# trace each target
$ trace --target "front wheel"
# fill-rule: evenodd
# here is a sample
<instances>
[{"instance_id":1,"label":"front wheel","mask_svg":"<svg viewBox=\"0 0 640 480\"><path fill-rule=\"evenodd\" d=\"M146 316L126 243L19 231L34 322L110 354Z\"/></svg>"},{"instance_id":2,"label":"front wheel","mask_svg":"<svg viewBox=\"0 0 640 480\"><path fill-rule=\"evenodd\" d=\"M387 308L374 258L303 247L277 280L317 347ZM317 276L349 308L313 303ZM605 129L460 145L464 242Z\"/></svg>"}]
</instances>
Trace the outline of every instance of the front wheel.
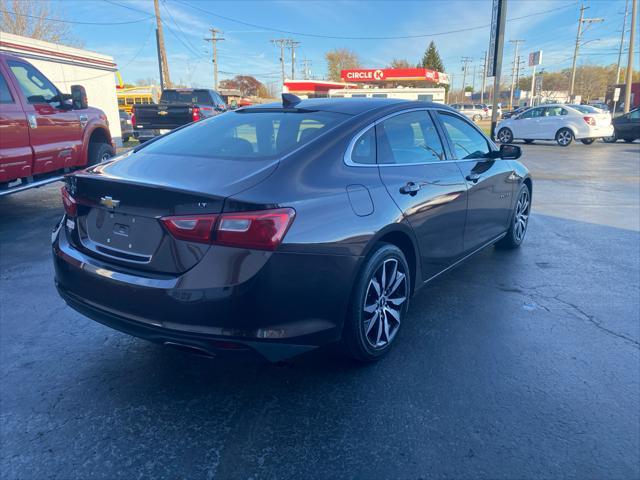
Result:
<instances>
[{"instance_id":1,"label":"front wheel","mask_svg":"<svg viewBox=\"0 0 640 480\"><path fill-rule=\"evenodd\" d=\"M603 137L603 141L606 143L614 143L618 140L617 136L614 131L614 134L610 136L606 137Z\"/></svg>"},{"instance_id":2,"label":"front wheel","mask_svg":"<svg viewBox=\"0 0 640 480\"><path fill-rule=\"evenodd\" d=\"M510 129L505 127L506 128L502 128L498 131L497 140L501 143L511 143L513 140L513 133Z\"/></svg>"},{"instance_id":3,"label":"front wheel","mask_svg":"<svg viewBox=\"0 0 640 480\"><path fill-rule=\"evenodd\" d=\"M509 229L504 237L496 243L496 247L504 249L511 249L520 247L524 239L527 230L531 204L531 193L527 185L525 184L520 188Z\"/></svg>"},{"instance_id":4,"label":"front wheel","mask_svg":"<svg viewBox=\"0 0 640 480\"><path fill-rule=\"evenodd\" d=\"M572 142L574 137L573 133L570 129L566 128L562 128L557 132L556 136L556 140L559 145L564 147L569 146Z\"/></svg>"},{"instance_id":5,"label":"front wheel","mask_svg":"<svg viewBox=\"0 0 640 480\"><path fill-rule=\"evenodd\" d=\"M389 351L396 337L408 307L410 291L410 281L409 268L403 252L392 244L380 244L366 259L359 275L351 300L342 340L345 353L355 359L367 362L378 360Z\"/></svg>"},{"instance_id":6,"label":"front wheel","mask_svg":"<svg viewBox=\"0 0 640 480\"><path fill-rule=\"evenodd\" d=\"M474 114L476 115L473 115L472 120L475 122L479 122L482 118L482 116L478 114Z\"/></svg>"},{"instance_id":7,"label":"front wheel","mask_svg":"<svg viewBox=\"0 0 640 480\"><path fill-rule=\"evenodd\" d=\"M89 145L88 160L88 165L95 165L103 162L107 160L113 156L114 152L112 146L108 144L104 143L93 143Z\"/></svg>"},{"instance_id":8,"label":"front wheel","mask_svg":"<svg viewBox=\"0 0 640 480\"><path fill-rule=\"evenodd\" d=\"M624 138L624 141L627 143L632 143L634 140L634 138Z\"/></svg>"},{"instance_id":9,"label":"front wheel","mask_svg":"<svg viewBox=\"0 0 640 480\"><path fill-rule=\"evenodd\" d=\"M586 145L590 145L594 143L595 142L595 138L585 138L580 140L581 142L582 143Z\"/></svg>"}]
</instances>

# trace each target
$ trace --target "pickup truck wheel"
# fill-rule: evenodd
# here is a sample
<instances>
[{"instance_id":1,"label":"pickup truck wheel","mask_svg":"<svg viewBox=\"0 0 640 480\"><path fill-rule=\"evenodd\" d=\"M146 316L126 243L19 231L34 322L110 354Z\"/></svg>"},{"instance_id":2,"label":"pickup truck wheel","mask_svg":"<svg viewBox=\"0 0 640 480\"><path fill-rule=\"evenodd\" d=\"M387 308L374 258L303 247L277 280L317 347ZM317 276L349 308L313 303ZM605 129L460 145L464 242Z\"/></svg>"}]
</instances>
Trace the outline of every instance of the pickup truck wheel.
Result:
<instances>
[{"instance_id":1,"label":"pickup truck wheel","mask_svg":"<svg viewBox=\"0 0 640 480\"><path fill-rule=\"evenodd\" d=\"M114 152L112 146L108 144L104 143L94 143L89 146L88 164L89 166L97 164L107 160L113 156Z\"/></svg>"}]
</instances>

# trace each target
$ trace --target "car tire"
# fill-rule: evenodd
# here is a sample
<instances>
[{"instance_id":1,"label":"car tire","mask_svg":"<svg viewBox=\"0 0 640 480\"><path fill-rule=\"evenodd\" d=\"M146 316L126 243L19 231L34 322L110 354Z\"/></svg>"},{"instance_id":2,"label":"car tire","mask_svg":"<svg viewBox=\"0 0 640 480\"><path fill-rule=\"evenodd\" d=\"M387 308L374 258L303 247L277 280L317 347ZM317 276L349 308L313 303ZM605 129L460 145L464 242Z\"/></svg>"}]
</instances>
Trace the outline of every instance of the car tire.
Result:
<instances>
[{"instance_id":1,"label":"car tire","mask_svg":"<svg viewBox=\"0 0 640 480\"><path fill-rule=\"evenodd\" d=\"M531 193L527 185L523 184L520 188L511 218L509 228L505 236L495 244L498 249L512 249L520 247L524 239L527 230L531 205Z\"/></svg>"},{"instance_id":2,"label":"car tire","mask_svg":"<svg viewBox=\"0 0 640 480\"><path fill-rule=\"evenodd\" d=\"M104 143L93 143L89 145L88 160L88 164L89 166L98 164L110 158L114 155L113 147L111 145Z\"/></svg>"},{"instance_id":3,"label":"car tire","mask_svg":"<svg viewBox=\"0 0 640 480\"><path fill-rule=\"evenodd\" d=\"M128 136L123 136L122 138L122 142L125 143L129 141L130 139L130 137Z\"/></svg>"},{"instance_id":4,"label":"car tire","mask_svg":"<svg viewBox=\"0 0 640 480\"><path fill-rule=\"evenodd\" d=\"M558 144L559 145L564 147L569 146L572 142L574 138L573 132L567 128L561 128L556 134L555 139Z\"/></svg>"},{"instance_id":5,"label":"car tire","mask_svg":"<svg viewBox=\"0 0 640 480\"><path fill-rule=\"evenodd\" d=\"M613 143L617 142L618 138L615 132L614 133L614 134L610 136L606 137L603 137L603 141L606 143Z\"/></svg>"},{"instance_id":6,"label":"car tire","mask_svg":"<svg viewBox=\"0 0 640 480\"><path fill-rule=\"evenodd\" d=\"M497 140L501 143L508 143L506 144L513 142L513 133L509 128L505 127L499 130L497 136Z\"/></svg>"},{"instance_id":7,"label":"car tire","mask_svg":"<svg viewBox=\"0 0 640 480\"><path fill-rule=\"evenodd\" d=\"M623 140L627 143L631 143L636 139L632 138L623 138Z\"/></svg>"},{"instance_id":8,"label":"car tire","mask_svg":"<svg viewBox=\"0 0 640 480\"><path fill-rule=\"evenodd\" d=\"M594 143L596 139L594 138L585 138L580 140L581 142L582 143L586 145L590 145Z\"/></svg>"},{"instance_id":9,"label":"car tire","mask_svg":"<svg viewBox=\"0 0 640 480\"><path fill-rule=\"evenodd\" d=\"M473 115L472 120L475 122L479 122L482 118L482 116L478 114L474 114L476 115Z\"/></svg>"},{"instance_id":10,"label":"car tire","mask_svg":"<svg viewBox=\"0 0 640 480\"><path fill-rule=\"evenodd\" d=\"M382 358L391 348L407 312L411 287L410 283L411 279L409 267L402 251L394 245L381 243L365 259L357 279L350 303L342 338L342 348L345 354L358 361L371 362Z\"/></svg>"},{"instance_id":11,"label":"car tire","mask_svg":"<svg viewBox=\"0 0 640 480\"><path fill-rule=\"evenodd\" d=\"M534 142L534 140L532 139L524 139L524 143L527 144L533 144Z\"/></svg>"}]
</instances>

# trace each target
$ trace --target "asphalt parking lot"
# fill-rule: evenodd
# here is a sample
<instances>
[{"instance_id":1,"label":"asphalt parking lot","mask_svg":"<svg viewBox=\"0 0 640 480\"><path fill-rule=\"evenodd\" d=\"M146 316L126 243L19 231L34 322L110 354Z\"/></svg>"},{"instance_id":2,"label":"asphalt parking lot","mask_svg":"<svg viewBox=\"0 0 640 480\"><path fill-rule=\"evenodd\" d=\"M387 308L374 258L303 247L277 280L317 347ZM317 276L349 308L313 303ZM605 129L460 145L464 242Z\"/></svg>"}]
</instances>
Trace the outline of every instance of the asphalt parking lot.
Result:
<instances>
[{"instance_id":1,"label":"asphalt parking lot","mask_svg":"<svg viewBox=\"0 0 640 480\"><path fill-rule=\"evenodd\" d=\"M632 479L640 476L640 143L560 147L550 142L524 146L523 161L534 175L533 214L523 249L507 252L489 249L436 281L414 299L396 347L385 360L363 367L344 360L330 349L306 355L284 365L194 357L118 333L85 318L66 307L54 289L49 233L62 212L57 184L0 199L0 476L7 479L172 478L351 478Z\"/></svg>"}]
</instances>

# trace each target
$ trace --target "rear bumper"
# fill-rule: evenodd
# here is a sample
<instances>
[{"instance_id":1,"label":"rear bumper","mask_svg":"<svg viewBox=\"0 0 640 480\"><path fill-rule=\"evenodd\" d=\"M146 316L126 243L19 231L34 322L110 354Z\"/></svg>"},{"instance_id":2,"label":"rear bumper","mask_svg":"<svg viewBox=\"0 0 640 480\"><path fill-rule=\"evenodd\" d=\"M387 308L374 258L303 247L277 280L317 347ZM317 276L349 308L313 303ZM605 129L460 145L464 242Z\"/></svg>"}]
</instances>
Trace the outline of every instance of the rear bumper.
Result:
<instances>
[{"instance_id":1,"label":"rear bumper","mask_svg":"<svg viewBox=\"0 0 640 480\"><path fill-rule=\"evenodd\" d=\"M589 127L579 130L576 135L576 139L589 138L598 138L607 137L613 135L614 131L613 125L609 125L605 126L601 126Z\"/></svg>"},{"instance_id":2,"label":"rear bumper","mask_svg":"<svg viewBox=\"0 0 640 480\"><path fill-rule=\"evenodd\" d=\"M238 262L227 272L236 276L224 286L216 283L221 277L220 260L230 258L216 249L232 250L227 247L213 247L196 267L176 277L144 277L117 269L85 255L69 244L63 227L54 237L53 248L56 288L69 306L92 319L126 333L160 343L171 342L195 347L216 355L221 341L246 346L272 361L285 359L339 339L360 257L351 256L253 252L247 251L235 256Z\"/></svg>"},{"instance_id":3,"label":"rear bumper","mask_svg":"<svg viewBox=\"0 0 640 480\"><path fill-rule=\"evenodd\" d=\"M138 139L148 140L164 134L174 129L175 128L158 129L150 128L148 129L133 129L133 136Z\"/></svg>"}]
</instances>

